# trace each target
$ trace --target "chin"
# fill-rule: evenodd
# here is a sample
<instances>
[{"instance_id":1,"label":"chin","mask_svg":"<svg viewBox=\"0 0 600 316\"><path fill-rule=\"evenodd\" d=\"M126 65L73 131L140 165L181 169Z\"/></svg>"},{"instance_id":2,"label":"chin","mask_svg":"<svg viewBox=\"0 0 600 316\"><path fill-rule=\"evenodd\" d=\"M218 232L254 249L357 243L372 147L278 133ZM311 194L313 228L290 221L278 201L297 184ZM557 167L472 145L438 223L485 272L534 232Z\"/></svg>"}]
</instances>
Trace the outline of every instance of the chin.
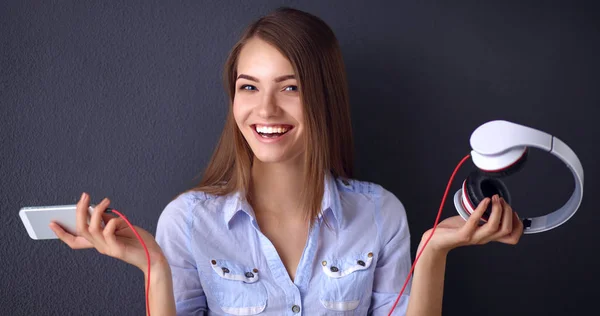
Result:
<instances>
[{"instance_id":1,"label":"chin","mask_svg":"<svg viewBox=\"0 0 600 316\"><path fill-rule=\"evenodd\" d=\"M260 150L253 150L254 158L262 163L269 164L279 164L284 163L297 162L302 156L302 152L292 152L284 150L268 150L262 149Z\"/></svg>"},{"instance_id":2,"label":"chin","mask_svg":"<svg viewBox=\"0 0 600 316\"><path fill-rule=\"evenodd\" d=\"M290 159L286 157L279 154L274 154L258 153L260 154L255 154L255 159L263 163L281 163L289 160Z\"/></svg>"}]
</instances>

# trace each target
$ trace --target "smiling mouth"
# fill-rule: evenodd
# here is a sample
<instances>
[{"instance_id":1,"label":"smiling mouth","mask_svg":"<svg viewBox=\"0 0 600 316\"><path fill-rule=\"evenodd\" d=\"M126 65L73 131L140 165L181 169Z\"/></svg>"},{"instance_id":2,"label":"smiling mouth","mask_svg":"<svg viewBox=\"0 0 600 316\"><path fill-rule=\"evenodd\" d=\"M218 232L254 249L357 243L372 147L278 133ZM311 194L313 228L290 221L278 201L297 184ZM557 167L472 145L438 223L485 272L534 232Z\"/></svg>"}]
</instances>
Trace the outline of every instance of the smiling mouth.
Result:
<instances>
[{"instance_id":1,"label":"smiling mouth","mask_svg":"<svg viewBox=\"0 0 600 316\"><path fill-rule=\"evenodd\" d=\"M282 136L291 130L294 127L291 125L268 125L270 126L254 124L256 125L252 125L252 127L261 137L266 138L276 138Z\"/></svg>"}]
</instances>

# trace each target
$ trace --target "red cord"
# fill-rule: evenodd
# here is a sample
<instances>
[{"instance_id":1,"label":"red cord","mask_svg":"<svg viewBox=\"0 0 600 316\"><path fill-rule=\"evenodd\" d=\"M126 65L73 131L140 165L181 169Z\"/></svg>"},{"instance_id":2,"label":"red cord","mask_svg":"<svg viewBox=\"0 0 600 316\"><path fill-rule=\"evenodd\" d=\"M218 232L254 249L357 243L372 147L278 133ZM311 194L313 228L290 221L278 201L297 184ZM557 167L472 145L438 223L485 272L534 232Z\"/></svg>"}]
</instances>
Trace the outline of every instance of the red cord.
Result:
<instances>
[{"instance_id":1,"label":"red cord","mask_svg":"<svg viewBox=\"0 0 600 316\"><path fill-rule=\"evenodd\" d=\"M111 211L121 217L129 226L133 231L141 243L145 251L148 264L147 270L147 275L148 279L147 282L146 299L146 303L147 315L150 316L149 301L148 297L150 285L150 258L148 250L143 240L133 226L124 215L117 211L113 209L111 209Z\"/></svg>"},{"instance_id":2,"label":"red cord","mask_svg":"<svg viewBox=\"0 0 600 316\"><path fill-rule=\"evenodd\" d=\"M421 255L427 244L433 235L436 229L448 192L452 182L460 166L471 156L468 154L458 163L453 172L449 180L444 194L438 211L437 217L434 224L433 229L415 260L408 275L403 287L400 293L394 303L388 315L389 316L391 315L403 293L409 281L417 261Z\"/></svg>"},{"instance_id":3,"label":"red cord","mask_svg":"<svg viewBox=\"0 0 600 316\"><path fill-rule=\"evenodd\" d=\"M429 241L433 235L436 229L449 189L454 178L457 172L460 167L471 155L466 155L458 164L452 174L449 180L444 194L442 199L434 225L432 231L415 260L407 277L403 286L388 315L389 316L391 315L403 293L409 281L415 266L418 260L426 246ZM147 259L148 265L148 275L146 295L146 303L147 315L150 316L149 301L148 297L150 286L150 259L148 250L143 240L133 226L125 216L116 210L112 209L110 211L121 217L129 226L137 237L141 243L145 251Z\"/></svg>"}]
</instances>

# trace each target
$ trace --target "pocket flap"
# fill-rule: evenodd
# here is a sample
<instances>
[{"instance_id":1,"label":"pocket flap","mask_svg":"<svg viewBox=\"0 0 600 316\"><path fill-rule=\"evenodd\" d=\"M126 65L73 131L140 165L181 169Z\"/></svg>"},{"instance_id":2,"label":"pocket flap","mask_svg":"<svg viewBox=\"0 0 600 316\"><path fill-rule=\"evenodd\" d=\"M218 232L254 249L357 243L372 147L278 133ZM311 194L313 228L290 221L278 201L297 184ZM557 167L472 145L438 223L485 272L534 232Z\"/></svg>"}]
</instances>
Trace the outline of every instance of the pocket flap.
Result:
<instances>
[{"instance_id":1,"label":"pocket flap","mask_svg":"<svg viewBox=\"0 0 600 316\"><path fill-rule=\"evenodd\" d=\"M227 260L221 259L211 259L211 265L214 272L220 277L224 279L232 280L237 281L241 281L247 283L256 283L259 279L259 273L258 269L250 267L245 266L238 263Z\"/></svg>"},{"instance_id":2,"label":"pocket flap","mask_svg":"<svg viewBox=\"0 0 600 316\"><path fill-rule=\"evenodd\" d=\"M362 254L358 254L354 256L346 256L342 259L326 259L322 261L322 270L328 277L333 278L340 278L361 270L366 270L371 266L373 259L373 252Z\"/></svg>"},{"instance_id":3,"label":"pocket flap","mask_svg":"<svg viewBox=\"0 0 600 316\"><path fill-rule=\"evenodd\" d=\"M258 269L232 260L218 259L212 259L211 264L213 272L210 288L210 292L218 303L222 311L228 314L235 315L254 315L263 312L266 308L268 296L265 286L259 280L259 276Z\"/></svg>"}]
</instances>

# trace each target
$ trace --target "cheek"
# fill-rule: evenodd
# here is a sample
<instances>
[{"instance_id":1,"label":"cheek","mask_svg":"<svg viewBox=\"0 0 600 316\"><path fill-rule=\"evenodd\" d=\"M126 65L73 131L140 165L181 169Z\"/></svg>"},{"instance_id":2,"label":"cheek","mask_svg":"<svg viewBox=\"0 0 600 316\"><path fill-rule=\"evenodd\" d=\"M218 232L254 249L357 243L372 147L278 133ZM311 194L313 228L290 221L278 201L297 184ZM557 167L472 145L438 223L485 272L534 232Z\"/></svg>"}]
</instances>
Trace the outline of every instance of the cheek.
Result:
<instances>
[{"instance_id":1,"label":"cheek","mask_svg":"<svg viewBox=\"0 0 600 316\"><path fill-rule=\"evenodd\" d=\"M304 121L304 113L305 113L303 104L302 103L299 98L295 98L297 99L289 99L285 100L285 105L286 103L285 109L287 116L288 116L297 122L298 124L303 125Z\"/></svg>"},{"instance_id":2,"label":"cheek","mask_svg":"<svg viewBox=\"0 0 600 316\"><path fill-rule=\"evenodd\" d=\"M304 112L305 114L304 107L300 103L296 108L294 112L294 117L298 122L299 124L304 125Z\"/></svg>"},{"instance_id":3,"label":"cheek","mask_svg":"<svg viewBox=\"0 0 600 316\"><path fill-rule=\"evenodd\" d=\"M232 104L232 109L233 115L237 125L241 128L245 120L246 116L243 106L240 105L239 102L234 99L233 106Z\"/></svg>"}]
</instances>

